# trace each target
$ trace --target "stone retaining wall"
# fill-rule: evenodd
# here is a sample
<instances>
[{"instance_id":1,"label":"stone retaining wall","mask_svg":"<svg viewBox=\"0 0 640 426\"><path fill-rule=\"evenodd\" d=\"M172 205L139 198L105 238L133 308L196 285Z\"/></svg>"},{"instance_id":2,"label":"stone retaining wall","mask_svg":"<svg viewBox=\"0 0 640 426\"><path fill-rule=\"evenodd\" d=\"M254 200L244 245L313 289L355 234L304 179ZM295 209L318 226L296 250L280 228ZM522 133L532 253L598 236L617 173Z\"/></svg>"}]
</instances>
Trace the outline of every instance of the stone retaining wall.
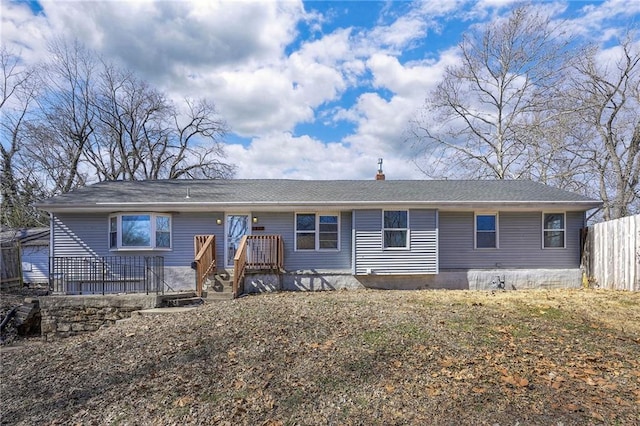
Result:
<instances>
[{"instance_id":1,"label":"stone retaining wall","mask_svg":"<svg viewBox=\"0 0 640 426\"><path fill-rule=\"evenodd\" d=\"M76 295L72 296L55 295L51 296L39 297L41 320L41 334L45 340L50 340L98 330L101 326L114 324L117 320L130 317L133 311L158 307L158 295L115 295L95 296L91 295L83 296Z\"/></svg>"}]
</instances>

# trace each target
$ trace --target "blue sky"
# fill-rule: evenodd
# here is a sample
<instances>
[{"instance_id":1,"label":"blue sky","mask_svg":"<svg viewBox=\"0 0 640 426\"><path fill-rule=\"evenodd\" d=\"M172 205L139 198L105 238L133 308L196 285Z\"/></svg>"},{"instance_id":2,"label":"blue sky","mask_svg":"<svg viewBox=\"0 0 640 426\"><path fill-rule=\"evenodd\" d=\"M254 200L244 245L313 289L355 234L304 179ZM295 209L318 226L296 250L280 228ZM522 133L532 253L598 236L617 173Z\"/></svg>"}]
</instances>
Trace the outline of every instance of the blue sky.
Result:
<instances>
[{"instance_id":1,"label":"blue sky","mask_svg":"<svg viewBox=\"0 0 640 426\"><path fill-rule=\"evenodd\" d=\"M505 14L517 1L508 0L452 1L277 1L89 1L67 0L28 2L2 0L2 43L20 51L26 63L42 60L46 55L46 40L53 36L76 37L101 54L128 67L175 99L205 96L213 100L232 131L226 137L228 160L238 165L238 178L373 179L379 157L384 158L384 170L388 179L418 179L424 177L413 162L411 142L407 141L407 128L427 94L438 82L446 66L457 64L457 45L463 32ZM580 39L608 46L629 27L640 27L640 1L612 0L608 1L544 1L533 3L554 19L563 20L566 30Z\"/></svg>"}]
</instances>

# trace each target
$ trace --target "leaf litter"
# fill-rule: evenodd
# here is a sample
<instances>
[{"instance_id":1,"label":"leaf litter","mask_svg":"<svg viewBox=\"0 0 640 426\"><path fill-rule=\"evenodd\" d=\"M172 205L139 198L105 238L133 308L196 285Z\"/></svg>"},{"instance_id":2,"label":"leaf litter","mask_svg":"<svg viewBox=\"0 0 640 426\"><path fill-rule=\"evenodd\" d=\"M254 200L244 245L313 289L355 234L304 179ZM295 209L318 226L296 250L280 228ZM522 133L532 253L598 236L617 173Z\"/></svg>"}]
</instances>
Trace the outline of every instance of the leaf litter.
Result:
<instances>
[{"instance_id":1,"label":"leaf litter","mask_svg":"<svg viewBox=\"0 0 640 426\"><path fill-rule=\"evenodd\" d=\"M563 424L640 424L640 293L593 290L545 290L497 292L454 291L394 291L362 290L307 293L274 293L203 305L195 310L181 314L133 318L127 322L92 333L52 342L25 343L19 351L1 351L1 424L148 424L152 425L189 424L249 425L322 424L483 424L492 425Z\"/></svg>"}]
</instances>

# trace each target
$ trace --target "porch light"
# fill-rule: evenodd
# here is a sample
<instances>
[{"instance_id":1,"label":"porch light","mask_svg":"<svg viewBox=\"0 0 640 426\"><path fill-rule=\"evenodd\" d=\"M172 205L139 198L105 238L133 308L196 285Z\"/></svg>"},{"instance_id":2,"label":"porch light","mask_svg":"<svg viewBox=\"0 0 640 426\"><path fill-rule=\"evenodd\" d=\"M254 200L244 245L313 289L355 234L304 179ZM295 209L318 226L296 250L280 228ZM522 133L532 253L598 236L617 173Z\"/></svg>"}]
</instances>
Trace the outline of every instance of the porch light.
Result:
<instances>
[{"instance_id":1,"label":"porch light","mask_svg":"<svg viewBox=\"0 0 640 426\"><path fill-rule=\"evenodd\" d=\"M222 223L222 219L221 218L217 218L216 220L216 224L219 225L223 224Z\"/></svg>"},{"instance_id":2,"label":"porch light","mask_svg":"<svg viewBox=\"0 0 640 426\"><path fill-rule=\"evenodd\" d=\"M258 223L258 217L255 217L255 215L252 219L252 222L255 223L253 224Z\"/></svg>"}]
</instances>

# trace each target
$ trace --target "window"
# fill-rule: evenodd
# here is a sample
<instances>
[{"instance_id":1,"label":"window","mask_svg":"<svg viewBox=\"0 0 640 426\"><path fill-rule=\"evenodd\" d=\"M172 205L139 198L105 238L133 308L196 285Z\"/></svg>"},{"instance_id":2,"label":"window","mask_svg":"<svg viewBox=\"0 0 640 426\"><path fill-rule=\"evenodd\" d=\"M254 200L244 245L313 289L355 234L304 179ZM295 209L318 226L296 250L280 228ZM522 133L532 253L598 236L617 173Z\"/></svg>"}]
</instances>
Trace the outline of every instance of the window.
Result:
<instances>
[{"instance_id":1,"label":"window","mask_svg":"<svg viewBox=\"0 0 640 426\"><path fill-rule=\"evenodd\" d=\"M117 248L118 244L118 237L117 239L118 234L117 230L118 218L117 216L113 216L108 220L110 221L109 240L109 247L110 249Z\"/></svg>"},{"instance_id":2,"label":"window","mask_svg":"<svg viewBox=\"0 0 640 426\"><path fill-rule=\"evenodd\" d=\"M144 213L138 214L121 214L110 216L109 221L109 245L110 249L171 249L171 216L166 214Z\"/></svg>"},{"instance_id":3,"label":"window","mask_svg":"<svg viewBox=\"0 0 640 426\"><path fill-rule=\"evenodd\" d=\"M161 248L170 248L171 244L170 229L170 217L166 216L155 216L156 226L155 230L156 236L156 247Z\"/></svg>"},{"instance_id":4,"label":"window","mask_svg":"<svg viewBox=\"0 0 640 426\"><path fill-rule=\"evenodd\" d=\"M383 249L404 249L408 248L408 210L387 210L383 212Z\"/></svg>"},{"instance_id":5,"label":"window","mask_svg":"<svg viewBox=\"0 0 640 426\"><path fill-rule=\"evenodd\" d=\"M543 248L565 248L565 213L543 213Z\"/></svg>"},{"instance_id":6,"label":"window","mask_svg":"<svg viewBox=\"0 0 640 426\"><path fill-rule=\"evenodd\" d=\"M475 214L475 248L498 248L498 214Z\"/></svg>"},{"instance_id":7,"label":"window","mask_svg":"<svg viewBox=\"0 0 640 426\"><path fill-rule=\"evenodd\" d=\"M296 250L339 250L339 216L334 214L300 213L296 215Z\"/></svg>"},{"instance_id":8,"label":"window","mask_svg":"<svg viewBox=\"0 0 640 426\"><path fill-rule=\"evenodd\" d=\"M338 216L332 215L319 215L319 249L338 249Z\"/></svg>"}]
</instances>

